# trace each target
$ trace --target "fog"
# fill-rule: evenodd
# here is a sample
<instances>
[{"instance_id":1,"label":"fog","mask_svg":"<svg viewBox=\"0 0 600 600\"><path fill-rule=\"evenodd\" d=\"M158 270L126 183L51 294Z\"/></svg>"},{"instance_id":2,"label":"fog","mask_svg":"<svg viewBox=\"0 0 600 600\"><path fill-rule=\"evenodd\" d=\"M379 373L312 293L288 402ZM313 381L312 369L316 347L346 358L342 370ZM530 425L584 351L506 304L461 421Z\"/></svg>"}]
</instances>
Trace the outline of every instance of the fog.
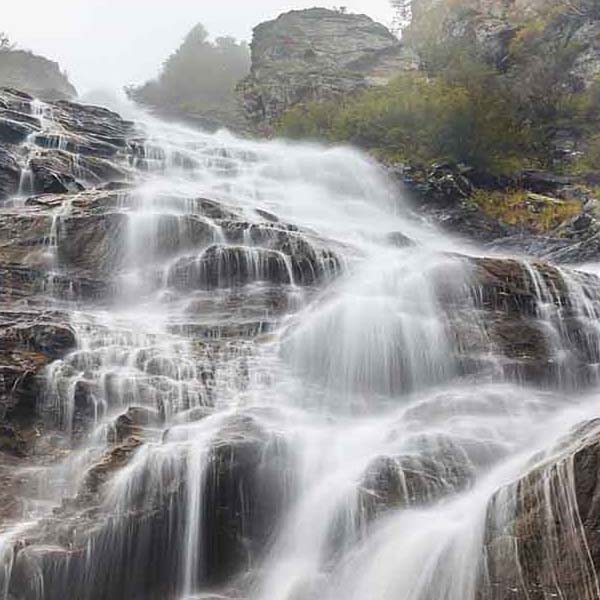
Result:
<instances>
[{"instance_id":1,"label":"fog","mask_svg":"<svg viewBox=\"0 0 600 600\"><path fill-rule=\"evenodd\" d=\"M198 22L202 22L212 36L229 35L250 41L252 28L259 22L273 18L283 11L314 6L347 6L349 11L364 13L389 25L392 15L388 0L344 0L340 1L318 0L43 0L0 0L3 6L1 27L20 48L28 49L58 61L81 93L100 86L117 88L153 77L164 60L181 42L186 33Z\"/></svg>"}]
</instances>

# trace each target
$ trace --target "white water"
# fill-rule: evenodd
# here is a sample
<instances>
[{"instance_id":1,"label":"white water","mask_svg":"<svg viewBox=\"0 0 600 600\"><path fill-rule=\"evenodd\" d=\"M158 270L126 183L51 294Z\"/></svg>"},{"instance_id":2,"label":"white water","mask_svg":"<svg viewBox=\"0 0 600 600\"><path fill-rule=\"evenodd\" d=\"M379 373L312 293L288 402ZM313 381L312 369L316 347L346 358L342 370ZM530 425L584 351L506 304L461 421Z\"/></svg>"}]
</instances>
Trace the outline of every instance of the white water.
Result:
<instances>
[{"instance_id":1,"label":"white water","mask_svg":"<svg viewBox=\"0 0 600 600\"><path fill-rule=\"evenodd\" d=\"M177 597L195 597L212 588L205 563L210 553L201 516L213 499L204 495L213 445L234 417L246 416L264 433L262 465L256 473L277 486L262 491L279 495L270 533L260 552L251 552L246 571L219 584L219 592L227 597L267 600L475 600L483 550L483 532L488 504L495 492L523 474L577 425L597 416L596 394L555 393L479 376L461 379L446 315L436 296L440 283L457 295L471 298L469 267L451 253L465 249L414 215L379 168L354 150L241 141L226 133L207 135L145 118L148 152L136 189L123 195L123 210L128 216L128 251L125 267L118 277L122 300L107 308L79 302L68 305L79 342L78 351L49 368L47 406L68 438L75 436L76 389L83 381L91 390L93 432L73 442L77 448L65 461L36 475L52 482L44 491L30 494L28 521L34 522L77 491L87 470L106 450L115 418L130 406L145 406L163 415L166 422L147 425L146 442L107 483L103 508L118 517L149 501L168 502L169 485L179 476L186 480L184 515L174 516L173 533L179 545L162 549L175 561L172 576ZM270 286L258 283L270 263L246 229L242 242L229 243L218 220L200 216L212 233L198 248L185 218L197 214L198 198L215 200L255 227L264 222L256 208L300 228L314 248L334 250L343 271L336 279L325 254L321 256L323 276L319 290L297 284L289 258L276 255L288 277L275 290L285 299L277 310L263 300ZM189 290L172 284L180 259L190 258L201 266L206 247L213 244L240 247L250 275L233 291L229 289L227 255L216 291ZM371 517L365 503L373 492L364 476L380 458L439 475L439 481L416 497L404 479L396 507ZM111 524L109 533L88 545L84 572L76 575L93 586L95 570L122 556L142 556L147 539ZM538 298L537 316L545 325L558 361L567 350L552 294L531 265L531 284ZM571 292L578 317L588 321L590 341L598 346L597 310L573 279ZM271 332L251 339L226 336L223 328L257 321L275 323ZM23 526L0 537L0 553L23 535ZM390 234L401 233L416 243L400 249L390 241ZM180 332L212 329L224 337L216 340ZM143 577L153 566L139 565L131 579ZM58 597L38 589L26 598ZM468 317L477 329L479 318L474 308ZM166 218L176 223L162 234ZM201 280L206 277L200 266L193 273ZM234 438L256 435L243 429ZM13 563L5 560L5 581ZM176 250L165 255L164 243ZM197 419L202 408L211 414ZM29 551L36 565L36 547ZM58 244L53 230L51 249ZM590 584L590 599L598 591Z\"/></svg>"}]
</instances>

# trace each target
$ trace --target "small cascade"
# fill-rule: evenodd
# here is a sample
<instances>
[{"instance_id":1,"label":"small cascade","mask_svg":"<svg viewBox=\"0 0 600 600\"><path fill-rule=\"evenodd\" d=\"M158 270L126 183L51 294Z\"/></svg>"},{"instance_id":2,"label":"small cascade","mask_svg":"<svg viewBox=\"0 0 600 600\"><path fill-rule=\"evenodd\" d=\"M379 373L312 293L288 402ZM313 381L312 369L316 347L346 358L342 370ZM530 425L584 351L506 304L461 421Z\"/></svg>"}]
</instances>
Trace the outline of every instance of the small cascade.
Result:
<instances>
[{"instance_id":1,"label":"small cascade","mask_svg":"<svg viewBox=\"0 0 600 600\"><path fill-rule=\"evenodd\" d=\"M588 380L597 381L600 358L600 328L597 321L600 307L593 288L593 281L589 280L582 274L572 274L559 269L552 272L542 271L535 264L524 262L535 301L535 312L548 343L551 354L551 360L555 363L560 387L574 387ZM582 353L587 366L586 373L576 372Z\"/></svg>"}]
</instances>

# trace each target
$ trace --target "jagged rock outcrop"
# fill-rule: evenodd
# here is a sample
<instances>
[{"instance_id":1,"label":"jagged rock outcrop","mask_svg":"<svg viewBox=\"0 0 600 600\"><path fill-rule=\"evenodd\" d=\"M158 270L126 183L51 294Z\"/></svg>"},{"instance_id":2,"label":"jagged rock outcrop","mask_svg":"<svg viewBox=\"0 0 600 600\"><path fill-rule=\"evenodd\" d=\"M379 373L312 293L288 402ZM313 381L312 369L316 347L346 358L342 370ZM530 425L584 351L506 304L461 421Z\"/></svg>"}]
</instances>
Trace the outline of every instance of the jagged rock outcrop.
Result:
<instances>
[{"instance_id":1,"label":"jagged rock outcrop","mask_svg":"<svg viewBox=\"0 0 600 600\"><path fill-rule=\"evenodd\" d=\"M42 99L49 100L69 99L77 96L77 92L57 63L27 51L19 50L2 50L0 54L0 86L10 87L22 90Z\"/></svg>"},{"instance_id":2,"label":"jagged rock outcrop","mask_svg":"<svg viewBox=\"0 0 600 600\"><path fill-rule=\"evenodd\" d=\"M321 8L314 8L286 13L255 28L252 46L252 61L251 74L237 87L246 116L255 124L266 126L276 123L286 110L298 103L340 97L374 85L387 83L394 75L403 70L415 68L416 58L401 45L396 37L382 25L363 15L348 14Z\"/></svg>"}]
</instances>

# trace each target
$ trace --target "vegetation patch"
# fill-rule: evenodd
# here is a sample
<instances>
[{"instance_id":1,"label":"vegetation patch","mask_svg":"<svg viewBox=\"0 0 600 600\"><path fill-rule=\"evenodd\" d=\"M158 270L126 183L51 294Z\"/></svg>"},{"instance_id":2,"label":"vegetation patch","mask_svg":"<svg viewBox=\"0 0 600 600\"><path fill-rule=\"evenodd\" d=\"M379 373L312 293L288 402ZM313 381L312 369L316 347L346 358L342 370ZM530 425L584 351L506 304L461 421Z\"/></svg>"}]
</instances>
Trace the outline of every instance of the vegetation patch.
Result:
<instances>
[{"instance_id":1,"label":"vegetation patch","mask_svg":"<svg viewBox=\"0 0 600 600\"><path fill-rule=\"evenodd\" d=\"M487 215L507 225L518 226L535 233L546 233L554 229L566 221L580 215L583 207L579 201L567 200L562 200L522 190L503 191L495 191L477 190L470 200Z\"/></svg>"},{"instance_id":2,"label":"vegetation patch","mask_svg":"<svg viewBox=\"0 0 600 600\"><path fill-rule=\"evenodd\" d=\"M450 161L501 173L526 166L529 142L527 129L520 126L501 96L489 93L484 87L455 84L419 73L405 73L386 86L372 89L344 100L309 104L295 107L283 117L277 132L283 136L298 139L314 139L352 143L382 156L400 159L407 157L413 162Z\"/></svg>"}]
</instances>

